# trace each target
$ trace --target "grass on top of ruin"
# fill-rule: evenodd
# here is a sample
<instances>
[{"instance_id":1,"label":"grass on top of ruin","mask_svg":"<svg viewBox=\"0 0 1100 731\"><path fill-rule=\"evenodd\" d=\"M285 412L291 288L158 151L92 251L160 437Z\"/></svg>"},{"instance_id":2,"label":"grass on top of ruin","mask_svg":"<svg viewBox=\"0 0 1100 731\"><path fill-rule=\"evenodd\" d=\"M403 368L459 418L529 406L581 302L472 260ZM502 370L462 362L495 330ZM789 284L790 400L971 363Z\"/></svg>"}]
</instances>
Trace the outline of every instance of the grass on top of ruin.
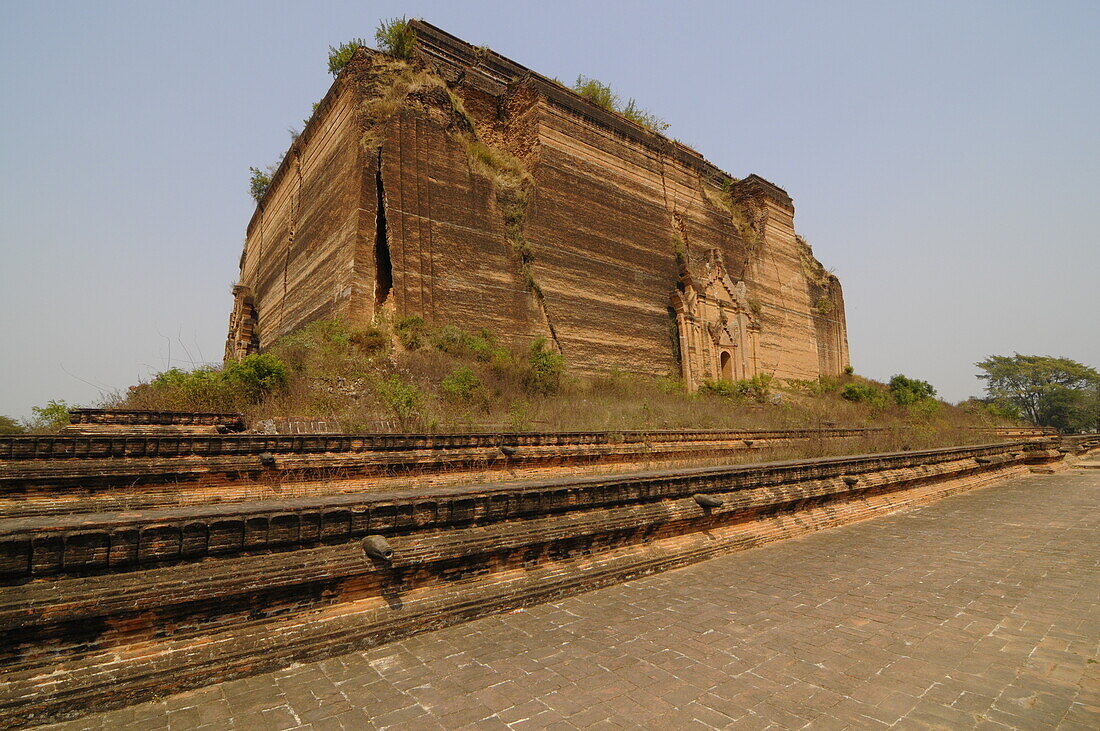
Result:
<instances>
[{"instance_id":1,"label":"grass on top of ruin","mask_svg":"<svg viewBox=\"0 0 1100 731\"><path fill-rule=\"evenodd\" d=\"M506 347L489 331L470 333L452 327L432 328L418 318L408 318L391 327L352 328L337 320L316 321L279 340L265 352L221 365L187 370L169 369L99 405L106 407L155 410L242 411L250 423L278 417L324 420L338 424L343 432L613 431L675 429L774 429L878 426L898 435L882 448L950 445L974 441L972 427L1012 423L977 403L953 406L934 398L934 389L922 381L899 376L886 385L853 374L807 381L780 381L764 374L741 382L710 381L692 395L675 376L653 377L615 371L595 376L573 375L566 360L541 337L524 347Z\"/></svg>"}]
</instances>

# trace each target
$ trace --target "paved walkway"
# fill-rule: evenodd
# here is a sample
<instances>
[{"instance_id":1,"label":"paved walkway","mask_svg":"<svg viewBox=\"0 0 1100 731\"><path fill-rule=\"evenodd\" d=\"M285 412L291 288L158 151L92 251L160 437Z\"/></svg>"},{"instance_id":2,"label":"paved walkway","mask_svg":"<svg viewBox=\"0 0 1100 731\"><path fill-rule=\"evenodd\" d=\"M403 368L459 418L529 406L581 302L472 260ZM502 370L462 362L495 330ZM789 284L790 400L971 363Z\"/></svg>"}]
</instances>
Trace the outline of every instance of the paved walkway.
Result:
<instances>
[{"instance_id":1,"label":"paved walkway","mask_svg":"<svg viewBox=\"0 0 1100 731\"><path fill-rule=\"evenodd\" d=\"M1100 728L1100 470L1078 470L1053 476L1031 476L940 501L923 509L811 535L507 615L490 617L363 652L236 681L81 720L73 728L141 728L357 729L390 726L409 729L646 727L655 729L896 727L901 728Z\"/></svg>"}]
</instances>

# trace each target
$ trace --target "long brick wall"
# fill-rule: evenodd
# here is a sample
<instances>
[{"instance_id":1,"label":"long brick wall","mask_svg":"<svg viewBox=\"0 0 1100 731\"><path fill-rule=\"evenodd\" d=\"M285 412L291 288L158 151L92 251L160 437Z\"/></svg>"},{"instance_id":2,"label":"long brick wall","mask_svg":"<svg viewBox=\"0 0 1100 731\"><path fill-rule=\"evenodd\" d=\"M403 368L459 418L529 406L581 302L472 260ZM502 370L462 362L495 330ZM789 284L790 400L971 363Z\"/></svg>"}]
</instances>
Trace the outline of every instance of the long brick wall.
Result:
<instances>
[{"instance_id":1,"label":"long brick wall","mask_svg":"<svg viewBox=\"0 0 1100 731\"><path fill-rule=\"evenodd\" d=\"M682 565L716 555L900 509L1056 462L1062 457L1045 436L1035 441L1017 439L968 447L733 466L649 471L636 473L309 495L300 497L166 506L152 509L81 512L77 501L71 514L11 514L0 521L0 723L27 723L64 717L383 642L388 639ZM39 460L42 467L66 460Z\"/></svg>"}]
</instances>

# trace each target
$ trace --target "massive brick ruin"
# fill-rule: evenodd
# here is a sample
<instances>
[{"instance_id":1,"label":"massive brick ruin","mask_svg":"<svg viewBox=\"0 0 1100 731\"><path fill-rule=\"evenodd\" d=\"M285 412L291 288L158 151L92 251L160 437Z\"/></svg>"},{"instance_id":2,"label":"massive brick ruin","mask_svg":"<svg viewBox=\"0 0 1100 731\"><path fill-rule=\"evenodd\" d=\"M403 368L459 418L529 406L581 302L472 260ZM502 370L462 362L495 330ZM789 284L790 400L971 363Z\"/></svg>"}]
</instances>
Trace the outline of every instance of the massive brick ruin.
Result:
<instances>
[{"instance_id":1,"label":"massive brick ruin","mask_svg":"<svg viewBox=\"0 0 1100 731\"><path fill-rule=\"evenodd\" d=\"M357 51L290 148L249 224L226 348L227 359L261 350L283 335L316 318L341 317L355 325L419 316L430 324L489 330L512 344L544 336L578 373L617 369L658 375L681 373L689 389L710 378L745 378L763 372L782 378L813 378L840 373L849 362L841 287L793 229L793 202L784 190L754 174L737 181L688 148L587 100L567 88L487 49L474 47L422 21L410 22L417 37L416 59L408 63L364 48Z\"/></svg>"}]
</instances>

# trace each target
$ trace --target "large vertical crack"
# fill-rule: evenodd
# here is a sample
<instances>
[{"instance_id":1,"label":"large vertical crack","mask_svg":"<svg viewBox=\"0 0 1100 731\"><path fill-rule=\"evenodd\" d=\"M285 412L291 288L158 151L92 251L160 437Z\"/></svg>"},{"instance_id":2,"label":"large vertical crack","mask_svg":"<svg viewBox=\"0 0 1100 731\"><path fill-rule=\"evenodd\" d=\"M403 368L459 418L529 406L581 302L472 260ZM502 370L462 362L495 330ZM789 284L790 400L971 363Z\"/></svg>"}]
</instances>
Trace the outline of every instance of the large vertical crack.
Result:
<instances>
[{"instance_id":1,"label":"large vertical crack","mask_svg":"<svg viewBox=\"0 0 1100 731\"><path fill-rule=\"evenodd\" d=\"M379 314L389 298L393 284L393 276L392 263L389 246L385 205L385 196L382 172L383 159L381 145L377 152L376 179L376 225L375 248L375 314Z\"/></svg>"}]
</instances>

